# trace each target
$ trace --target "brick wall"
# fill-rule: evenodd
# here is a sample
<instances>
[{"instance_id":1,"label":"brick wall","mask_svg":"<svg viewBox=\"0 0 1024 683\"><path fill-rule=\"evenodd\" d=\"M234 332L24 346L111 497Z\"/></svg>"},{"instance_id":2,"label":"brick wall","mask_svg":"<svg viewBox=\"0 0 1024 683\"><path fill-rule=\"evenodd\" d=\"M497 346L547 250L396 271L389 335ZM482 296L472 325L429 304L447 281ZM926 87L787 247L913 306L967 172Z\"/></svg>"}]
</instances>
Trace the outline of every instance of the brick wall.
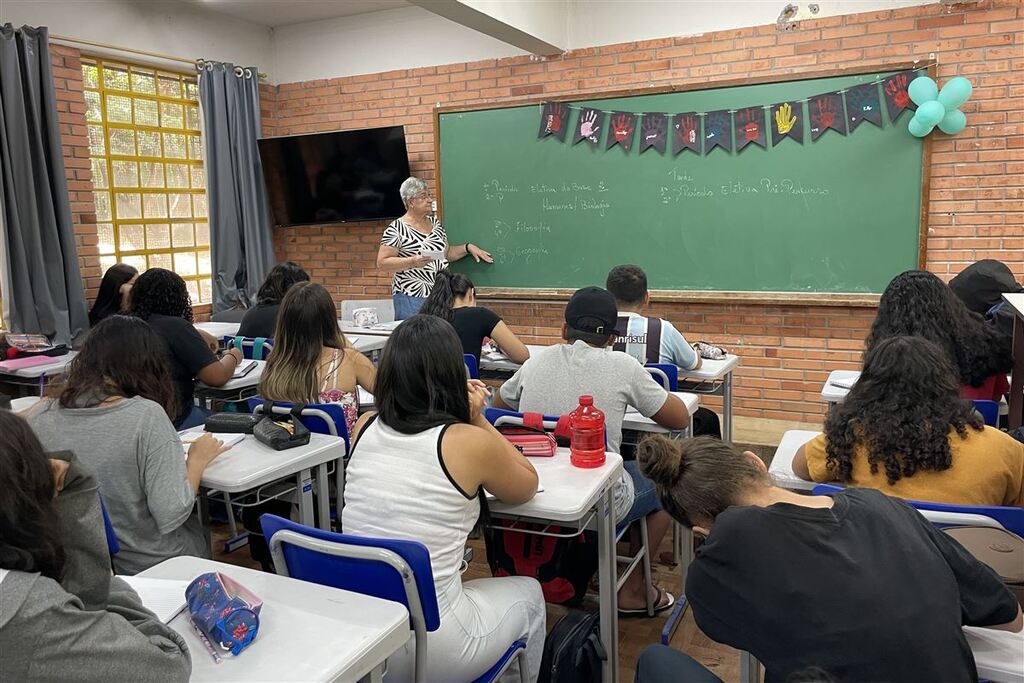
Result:
<instances>
[{"instance_id":1,"label":"brick wall","mask_svg":"<svg viewBox=\"0 0 1024 683\"><path fill-rule=\"evenodd\" d=\"M798 29L781 33L772 25L585 49L542 61L520 57L264 87L264 133L281 135L404 124L413 174L429 179L435 178L432 114L435 105L514 100L522 96L582 94L611 88L657 86L675 82L724 80L748 74L809 73L839 66L872 65L936 57L940 82L958 74L971 78L975 94L964 107L970 126L954 139L937 133L932 149L927 268L947 279L975 259L992 257L1006 261L1019 277L1024 273L1024 6L1019 0L983 0L977 4L945 6L935 4L802 22ZM873 309L815 306L673 304L654 306L653 312L675 322L691 340L712 339L738 352L744 360L736 379L737 415L817 421L824 408L818 395L829 370L858 367L863 339L873 317ZM383 223L361 223L336 226L310 226L275 230L277 255L301 263L339 299L387 296L389 279L373 267ZM492 305L526 341L549 343L559 338L562 304L499 302Z\"/></svg>"}]
</instances>

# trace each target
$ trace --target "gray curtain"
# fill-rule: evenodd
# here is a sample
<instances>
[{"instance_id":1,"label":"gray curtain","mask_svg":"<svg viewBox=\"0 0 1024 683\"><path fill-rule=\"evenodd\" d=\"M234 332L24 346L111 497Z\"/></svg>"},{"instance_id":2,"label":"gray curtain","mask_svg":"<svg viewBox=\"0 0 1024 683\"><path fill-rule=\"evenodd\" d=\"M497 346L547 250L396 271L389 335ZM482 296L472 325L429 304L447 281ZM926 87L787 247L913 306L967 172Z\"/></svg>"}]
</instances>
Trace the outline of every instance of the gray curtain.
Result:
<instances>
[{"instance_id":1,"label":"gray curtain","mask_svg":"<svg viewBox=\"0 0 1024 683\"><path fill-rule=\"evenodd\" d=\"M46 28L23 27L16 30L8 23L0 28L0 206L4 214L0 226L5 232L0 247L6 250L0 261L5 264L4 308L9 311L8 325L11 331L47 334L57 343L75 343L85 334L88 322L83 283L79 267L69 201Z\"/></svg>"},{"instance_id":2,"label":"gray curtain","mask_svg":"<svg viewBox=\"0 0 1024 683\"><path fill-rule=\"evenodd\" d=\"M253 300L264 277L274 264L274 252L270 218L257 142L261 134L258 71L255 67L242 68L239 76L234 65L227 63L205 62L199 74L199 95L204 126L203 131L207 170L213 283L213 309L215 313L231 308L248 306Z\"/></svg>"}]
</instances>

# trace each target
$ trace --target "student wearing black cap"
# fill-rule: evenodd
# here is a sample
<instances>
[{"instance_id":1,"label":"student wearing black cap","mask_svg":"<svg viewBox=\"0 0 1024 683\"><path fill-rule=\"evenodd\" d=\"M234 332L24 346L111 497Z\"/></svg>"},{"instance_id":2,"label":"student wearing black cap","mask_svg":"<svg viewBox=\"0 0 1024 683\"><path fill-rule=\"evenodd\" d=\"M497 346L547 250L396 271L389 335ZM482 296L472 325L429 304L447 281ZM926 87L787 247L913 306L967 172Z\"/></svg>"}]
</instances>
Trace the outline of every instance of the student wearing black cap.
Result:
<instances>
[{"instance_id":1,"label":"student wearing black cap","mask_svg":"<svg viewBox=\"0 0 1024 683\"><path fill-rule=\"evenodd\" d=\"M622 424L627 408L631 407L668 429L683 429L689 424L689 415L683 402L662 388L635 358L623 353L614 352L609 348L621 332L617 329L618 314L614 297L599 286L577 290L566 306L562 335L567 343L548 347L534 353L518 372L501 387L494 406L552 415L566 415L576 408L580 395L593 395L595 406L605 413L608 450L618 453L620 448ZM615 514L618 523L647 518L649 549L656 549L671 525L671 519L660 509L652 483L640 474L634 461L626 461L624 477L615 490ZM645 614L646 592L652 590L656 612L668 609L674 602L673 596L663 590L645 585L642 572L633 572L619 593L619 609L623 614Z\"/></svg>"}]
</instances>

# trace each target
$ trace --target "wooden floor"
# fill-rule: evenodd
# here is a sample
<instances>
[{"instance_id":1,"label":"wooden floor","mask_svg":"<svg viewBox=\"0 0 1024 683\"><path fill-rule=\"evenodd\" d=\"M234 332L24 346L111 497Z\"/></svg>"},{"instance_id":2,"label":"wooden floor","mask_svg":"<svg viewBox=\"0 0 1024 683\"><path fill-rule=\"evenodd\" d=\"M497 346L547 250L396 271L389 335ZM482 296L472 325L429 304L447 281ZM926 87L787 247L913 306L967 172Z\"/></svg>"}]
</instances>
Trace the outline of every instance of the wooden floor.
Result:
<instances>
[{"instance_id":1,"label":"wooden floor","mask_svg":"<svg viewBox=\"0 0 1024 683\"><path fill-rule=\"evenodd\" d=\"M737 651L712 641L698 629L688 609L671 642L672 646L688 653L713 671L726 683L737 683L739 679L739 657ZM652 618L639 618L619 619L620 682L633 683L636 659L648 645L660 642L661 632L668 615L668 613ZM230 553L226 554L220 551L229 534L227 524L220 524L213 527L215 559L228 563L257 568L258 564L251 560L247 546ZM678 569L656 561L654 570L655 582L678 597L680 581ZM471 540L469 545L474 548L474 558L464 575L466 580L491 576L487 566L482 541ZM548 629L565 613L565 609L559 606L548 605ZM666 538L662 551L670 552L670 539ZM583 607L596 609L596 603Z\"/></svg>"}]
</instances>

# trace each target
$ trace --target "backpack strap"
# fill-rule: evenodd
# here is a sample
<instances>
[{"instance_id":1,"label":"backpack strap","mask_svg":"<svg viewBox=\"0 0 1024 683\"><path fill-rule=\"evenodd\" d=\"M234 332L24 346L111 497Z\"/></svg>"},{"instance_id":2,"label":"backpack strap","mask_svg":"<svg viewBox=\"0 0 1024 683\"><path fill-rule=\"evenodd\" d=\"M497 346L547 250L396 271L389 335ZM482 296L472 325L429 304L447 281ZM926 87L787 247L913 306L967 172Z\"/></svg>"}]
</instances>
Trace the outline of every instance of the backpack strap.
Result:
<instances>
[{"instance_id":1,"label":"backpack strap","mask_svg":"<svg viewBox=\"0 0 1024 683\"><path fill-rule=\"evenodd\" d=\"M522 415L523 426L542 431L544 431L543 416L541 413L531 412L524 412Z\"/></svg>"},{"instance_id":2,"label":"backpack strap","mask_svg":"<svg viewBox=\"0 0 1024 683\"><path fill-rule=\"evenodd\" d=\"M612 347L614 351L626 352L626 343L624 336L617 338ZM628 334L628 323L629 319L628 316L618 316L617 321L617 327Z\"/></svg>"},{"instance_id":3,"label":"backpack strap","mask_svg":"<svg viewBox=\"0 0 1024 683\"><path fill-rule=\"evenodd\" d=\"M648 318L646 340L646 362L655 364L660 362L660 347L662 331L662 320L659 318Z\"/></svg>"},{"instance_id":4,"label":"backpack strap","mask_svg":"<svg viewBox=\"0 0 1024 683\"><path fill-rule=\"evenodd\" d=\"M563 415L559 417L554 433L556 439L561 438L570 439L572 433L569 422L569 415Z\"/></svg>"}]
</instances>

